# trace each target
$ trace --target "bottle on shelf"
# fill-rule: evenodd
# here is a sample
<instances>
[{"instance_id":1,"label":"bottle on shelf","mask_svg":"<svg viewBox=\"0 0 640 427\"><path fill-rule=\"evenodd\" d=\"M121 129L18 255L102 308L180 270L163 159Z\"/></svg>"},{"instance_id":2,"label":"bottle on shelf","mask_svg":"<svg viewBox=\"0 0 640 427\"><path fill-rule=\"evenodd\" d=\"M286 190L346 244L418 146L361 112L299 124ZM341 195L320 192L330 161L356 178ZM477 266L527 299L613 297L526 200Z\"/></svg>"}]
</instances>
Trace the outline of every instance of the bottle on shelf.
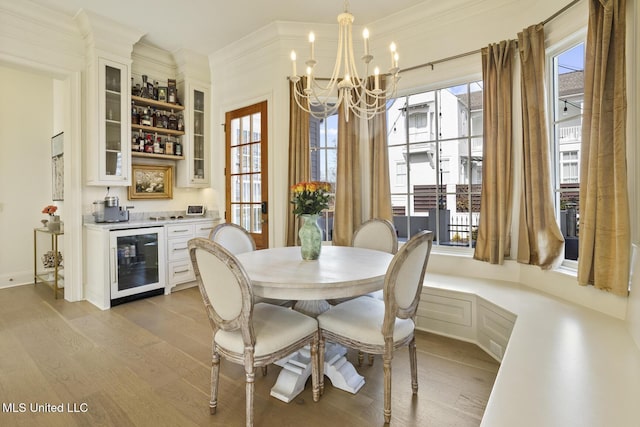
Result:
<instances>
[{"instance_id":1,"label":"bottle on shelf","mask_svg":"<svg viewBox=\"0 0 640 427\"><path fill-rule=\"evenodd\" d=\"M147 75L142 75L142 85L140 91L140 96L144 98L149 98L149 94L147 84Z\"/></svg>"},{"instance_id":2,"label":"bottle on shelf","mask_svg":"<svg viewBox=\"0 0 640 427\"><path fill-rule=\"evenodd\" d=\"M141 130L138 135L137 151L142 152L146 151L145 150L145 137L143 132Z\"/></svg>"},{"instance_id":3,"label":"bottle on shelf","mask_svg":"<svg viewBox=\"0 0 640 427\"><path fill-rule=\"evenodd\" d=\"M146 135L145 146L145 150L143 150L147 153L153 153L154 149L154 144L152 138L153 137L149 134Z\"/></svg>"},{"instance_id":4,"label":"bottle on shelf","mask_svg":"<svg viewBox=\"0 0 640 427\"><path fill-rule=\"evenodd\" d=\"M174 144L172 136L168 135L165 144L165 154L172 155L174 154Z\"/></svg>"},{"instance_id":5,"label":"bottle on shelf","mask_svg":"<svg viewBox=\"0 0 640 427\"><path fill-rule=\"evenodd\" d=\"M160 110L156 109L155 116L155 127L160 128L164 128L164 126L161 113Z\"/></svg>"},{"instance_id":6,"label":"bottle on shelf","mask_svg":"<svg viewBox=\"0 0 640 427\"><path fill-rule=\"evenodd\" d=\"M174 146L174 152L176 156L182 156L182 146L179 139L177 139Z\"/></svg>"},{"instance_id":7,"label":"bottle on shelf","mask_svg":"<svg viewBox=\"0 0 640 427\"><path fill-rule=\"evenodd\" d=\"M153 95L153 99L156 100L158 100L158 91L159 85L158 81L154 81Z\"/></svg>"},{"instance_id":8,"label":"bottle on shelf","mask_svg":"<svg viewBox=\"0 0 640 427\"><path fill-rule=\"evenodd\" d=\"M162 122L162 127L166 129L170 128L169 127L169 118L168 114L164 111L163 110L161 118Z\"/></svg>"},{"instance_id":9,"label":"bottle on shelf","mask_svg":"<svg viewBox=\"0 0 640 427\"><path fill-rule=\"evenodd\" d=\"M151 118L149 114L149 108L147 107L145 107L143 111L142 115L140 118L140 124L144 126L151 126Z\"/></svg>"},{"instance_id":10,"label":"bottle on shelf","mask_svg":"<svg viewBox=\"0 0 640 427\"><path fill-rule=\"evenodd\" d=\"M178 128L178 121L174 113L173 109L172 108L168 121L168 128L173 130L177 130Z\"/></svg>"},{"instance_id":11,"label":"bottle on shelf","mask_svg":"<svg viewBox=\"0 0 640 427\"><path fill-rule=\"evenodd\" d=\"M156 127L156 115L153 107L149 107L150 122L151 122L150 126L155 127Z\"/></svg>"},{"instance_id":12,"label":"bottle on shelf","mask_svg":"<svg viewBox=\"0 0 640 427\"><path fill-rule=\"evenodd\" d=\"M157 136L157 132L154 136L153 151L154 154L164 154L161 152L160 143L160 137Z\"/></svg>"},{"instance_id":13,"label":"bottle on shelf","mask_svg":"<svg viewBox=\"0 0 640 427\"><path fill-rule=\"evenodd\" d=\"M184 131L184 124L183 115L181 114L179 114L177 124L177 130L180 131Z\"/></svg>"},{"instance_id":14,"label":"bottle on shelf","mask_svg":"<svg viewBox=\"0 0 640 427\"><path fill-rule=\"evenodd\" d=\"M137 108L135 105L134 101L132 101L132 105L131 116L132 124L138 124L140 123L140 119Z\"/></svg>"}]
</instances>

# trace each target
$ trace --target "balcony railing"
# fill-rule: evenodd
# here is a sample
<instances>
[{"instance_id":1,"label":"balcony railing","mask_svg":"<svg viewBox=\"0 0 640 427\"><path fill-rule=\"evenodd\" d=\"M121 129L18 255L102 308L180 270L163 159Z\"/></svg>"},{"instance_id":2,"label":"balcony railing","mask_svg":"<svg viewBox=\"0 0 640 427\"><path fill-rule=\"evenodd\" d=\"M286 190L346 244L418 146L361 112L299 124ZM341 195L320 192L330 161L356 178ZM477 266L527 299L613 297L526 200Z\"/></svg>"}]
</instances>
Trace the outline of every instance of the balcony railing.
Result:
<instances>
[{"instance_id":1,"label":"balcony railing","mask_svg":"<svg viewBox=\"0 0 640 427\"><path fill-rule=\"evenodd\" d=\"M572 142L577 142L581 141L581 126L570 126L568 127L563 127L559 128L559 140L561 143Z\"/></svg>"}]
</instances>

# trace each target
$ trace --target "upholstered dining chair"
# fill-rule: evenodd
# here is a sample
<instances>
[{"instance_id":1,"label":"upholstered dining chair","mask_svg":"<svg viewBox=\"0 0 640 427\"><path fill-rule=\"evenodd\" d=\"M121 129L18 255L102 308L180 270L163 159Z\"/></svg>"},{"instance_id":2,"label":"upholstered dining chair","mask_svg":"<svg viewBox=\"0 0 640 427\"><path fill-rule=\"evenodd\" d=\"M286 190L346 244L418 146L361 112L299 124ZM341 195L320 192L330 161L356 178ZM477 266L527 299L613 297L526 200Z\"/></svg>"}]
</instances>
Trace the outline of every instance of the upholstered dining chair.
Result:
<instances>
[{"instance_id":1,"label":"upholstered dining chair","mask_svg":"<svg viewBox=\"0 0 640 427\"><path fill-rule=\"evenodd\" d=\"M393 224L388 220L377 218L372 218L360 225L353 234L352 239L351 246L377 250L394 254L398 251L398 240L396 230ZM383 300L383 292L380 290L367 294L367 296ZM364 358L363 351L358 351L358 365L362 365ZM374 362L373 354L368 357L368 365L372 366ZM349 299L344 299L339 302L343 302Z\"/></svg>"},{"instance_id":2,"label":"upholstered dining chair","mask_svg":"<svg viewBox=\"0 0 640 427\"><path fill-rule=\"evenodd\" d=\"M351 246L372 249L395 254L398 249L398 239L394 225L390 221L383 219L373 218L360 225L353 234L352 239Z\"/></svg>"},{"instance_id":3,"label":"upholstered dining chair","mask_svg":"<svg viewBox=\"0 0 640 427\"><path fill-rule=\"evenodd\" d=\"M307 345L311 348L313 399L317 402L319 397L318 340L318 325L315 319L293 310L284 307L262 303L254 304L250 280L245 270L232 253L216 242L203 238L193 238L188 243L190 257L209 320L213 330L210 414L216 414L220 360L220 356L233 363L244 365L246 380L246 426L253 426L253 403L255 372L256 367L265 366Z\"/></svg>"},{"instance_id":4,"label":"upholstered dining chair","mask_svg":"<svg viewBox=\"0 0 640 427\"><path fill-rule=\"evenodd\" d=\"M255 241L246 229L234 223L223 223L216 226L209 234L209 239L218 243L235 255L241 253L252 251L256 249Z\"/></svg>"},{"instance_id":5,"label":"upholstered dining chair","mask_svg":"<svg viewBox=\"0 0 640 427\"><path fill-rule=\"evenodd\" d=\"M395 255L387 271L383 290L384 301L364 296L336 305L317 317L320 329L319 358L323 361L324 353L324 344L326 340L337 343L372 354L379 354L383 355L384 389L384 419L387 424L391 420L391 364L394 350L408 344L410 361L412 390L415 395L418 389L417 374L417 359L414 333L415 325L415 316L419 301L426 269L431 250L433 237L432 231L422 231L410 239ZM324 392L323 373L324 367L320 365L320 394Z\"/></svg>"},{"instance_id":6,"label":"upholstered dining chair","mask_svg":"<svg viewBox=\"0 0 640 427\"><path fill-rule=\"evenodd\" d=\"M239 225L232 223L223 223L216 226L209 234L209 239L221 245L235 255L242 253L256 250L255 241L249 232ZM267 298L255 297L255 303L262 302L290 307L294 305L294 301L273 299Z\"/></svg>"}]
</instances>

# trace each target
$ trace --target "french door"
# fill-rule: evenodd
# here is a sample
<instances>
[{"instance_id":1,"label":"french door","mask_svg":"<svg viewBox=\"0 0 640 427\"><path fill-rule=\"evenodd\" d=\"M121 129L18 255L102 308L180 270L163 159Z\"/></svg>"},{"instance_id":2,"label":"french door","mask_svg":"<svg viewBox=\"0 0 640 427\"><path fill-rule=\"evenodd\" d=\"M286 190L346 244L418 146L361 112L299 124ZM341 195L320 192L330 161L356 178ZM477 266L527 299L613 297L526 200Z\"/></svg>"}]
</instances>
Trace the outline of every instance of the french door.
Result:
<instances>
[{"instance_id":1,"label":"french door","mask_svg":"<svg viewBox=\"0 0 640 427\"><path fill-rule=\"evenodd\" d=\"M267 147L268 142L267 123L267 101L263 102L225 113L225 140L226 154L225 173L226 203L225 220L241 226L251 233L258 249L267 248L269 240L268 229Z\"/></svg>"}]
</instances>

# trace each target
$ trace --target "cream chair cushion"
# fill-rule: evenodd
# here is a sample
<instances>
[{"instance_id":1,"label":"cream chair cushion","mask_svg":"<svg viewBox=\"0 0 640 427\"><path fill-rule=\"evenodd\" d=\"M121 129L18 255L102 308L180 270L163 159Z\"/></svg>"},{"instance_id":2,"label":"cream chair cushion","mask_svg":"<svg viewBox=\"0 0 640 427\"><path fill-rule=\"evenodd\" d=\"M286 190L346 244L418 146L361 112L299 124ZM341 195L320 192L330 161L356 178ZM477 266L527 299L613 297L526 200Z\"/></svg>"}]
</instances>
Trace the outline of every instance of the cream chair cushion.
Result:
<instances>
[{"instance_id":1,"label":"cream chair cushion","mask_svg":"<svg viewBox=\"0 0 640 427\"><path fill-rule=\"evenodd\" d=\"M214 230L215 234L213 234L213 240L221 245L235 255L255 250L255 245L250 235L242 229L238 227L230 226L227 222Z\"/></svg>"},{"instance_id":2,"label":"cream chair cushion","mask_svg":"<svg viewBox=\"0 0 640 427\"><path fill-rule=\"evenodd\" d=\"M310 317L284 307L265 303L259 303L254 305L252 322L256 339L255 346L255 357L258 358L263 355L271 354L292 343L302 339L313 333L318 327L317 321ZM220 330L215 335L215 341L220 347L241 355L245 349L240 329L232 332Z\"/></svg>"},{"instance_id":3,"label":"cream chair cushion","mask_svg":"<svg viewBox=\"0 0 640 427\"><path fill-rule=\"evenodd\" d=\"M333 333L361 343L384 346L384 339L381 331L385 312L384 301L364 296L350 300L333 307L317 317L320 328ZM393 337L394 341L400 341L411 335L414 330L414 322L410 319L402 319L396 318Z\"/></svg>"}]
</instances>

